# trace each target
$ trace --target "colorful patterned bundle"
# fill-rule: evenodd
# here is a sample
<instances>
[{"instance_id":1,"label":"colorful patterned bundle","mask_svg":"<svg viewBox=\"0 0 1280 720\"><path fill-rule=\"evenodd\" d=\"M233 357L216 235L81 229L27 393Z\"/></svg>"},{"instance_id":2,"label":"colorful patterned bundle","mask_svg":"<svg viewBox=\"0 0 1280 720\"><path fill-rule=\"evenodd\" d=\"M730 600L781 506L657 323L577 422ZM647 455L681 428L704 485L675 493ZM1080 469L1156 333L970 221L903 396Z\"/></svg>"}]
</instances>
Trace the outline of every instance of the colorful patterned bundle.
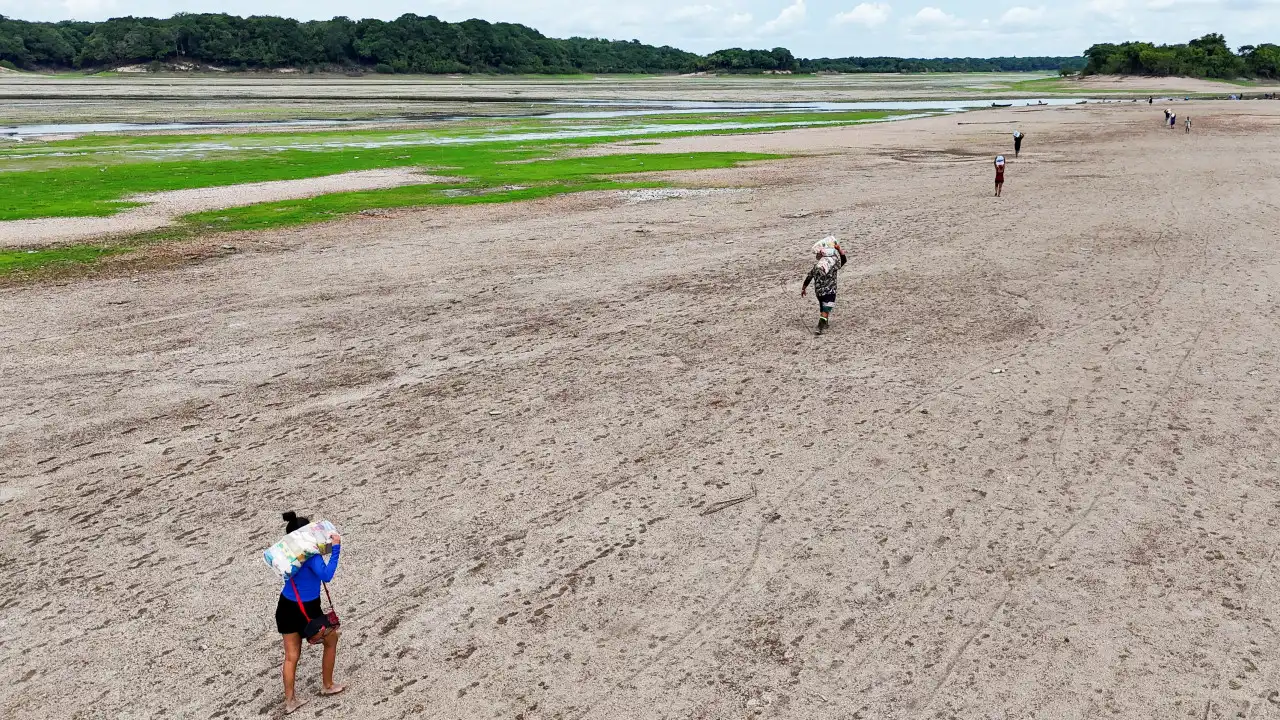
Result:
<instances>
[{"instance_id":1,"label":"colorful patterned bundle","mask_svg":"<svg viewBox=\"0 0 1280 720\"><path fill-rule=\"evenodd\" d=\"M325 520L320 520L309 524L290 533L270 548L264 551L264 561L285 580L299 569L310 557L328 554L331 548L331 536L337 532L333 524Z\"/></svg>"},{"instance_id":2,"label":"colorful patterned bundle","mask_svg":"<svg viewBox=\"0 0 1280 720\"><path fill-rule=\"evenodd\" d=\"M841 248L838 240L833 236L829 236L814 244L812 251L815 255L820 253L825 257L835 257L839 255Z\"/></svg>"},{"instance_id":3,"label":"colorful patterned bundle","mask_svg":"<svg viewBox=\"0 0 1280 720\"><path fill-rule=\"evenodd\" d=\"M823 275L830 275L841 267L837 256L824 256L815 264L815 269Z\"/></svg>"}]
</instances>

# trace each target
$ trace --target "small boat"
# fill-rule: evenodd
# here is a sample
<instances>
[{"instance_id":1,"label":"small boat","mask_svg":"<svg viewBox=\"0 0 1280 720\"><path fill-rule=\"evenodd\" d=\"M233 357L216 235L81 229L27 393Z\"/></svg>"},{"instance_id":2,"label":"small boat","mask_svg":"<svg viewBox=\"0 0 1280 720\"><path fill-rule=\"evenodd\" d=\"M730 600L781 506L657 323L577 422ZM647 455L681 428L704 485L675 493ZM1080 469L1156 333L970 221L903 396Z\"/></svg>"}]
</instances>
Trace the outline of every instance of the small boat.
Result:
<instances>
[{"instance_id":1,"label":"small boat","mask_svg":"<svg viewBox=\"0 0 1280 720\"><path fill-rule=\"evenodd\" d=\"M1003 108L1012 107L1012 103L1004 104L996 103L992 103L992 108Z\"/></svg>"},{"instance_id":2,"label":"small boat","mask_svg":"<svg viewBox=\"0 0 1280 720\"><path fill-rule=\"evenodd\" d=\"M1086 100L1082 100L1078 102L1077 101L1076 105L1081 105L1086 104L1089 102Z\"/></svg>"}]
</instances>

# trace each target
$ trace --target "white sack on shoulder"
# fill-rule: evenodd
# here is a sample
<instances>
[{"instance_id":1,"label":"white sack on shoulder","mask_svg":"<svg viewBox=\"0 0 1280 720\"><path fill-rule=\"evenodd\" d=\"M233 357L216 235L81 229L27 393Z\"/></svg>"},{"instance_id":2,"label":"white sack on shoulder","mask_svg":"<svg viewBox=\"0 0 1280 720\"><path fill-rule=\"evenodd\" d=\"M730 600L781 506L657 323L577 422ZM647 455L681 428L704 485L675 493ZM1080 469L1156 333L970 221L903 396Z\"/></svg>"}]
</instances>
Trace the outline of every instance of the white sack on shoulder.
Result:
<instances>
[{"instance_id":1,"label":"white sack on shoulder","mask_svg":"<svg viewBox=\"0 0 1280 720\"><path fill-rule=\"evenodd\" d=\"M282 579L286 579L299 569L310 557L328 554L332 548L330 537L337 532L335 526L327 520L320 520L309 524L290 533L263 553L264 560Z\"/></svg>"}]
</instances>

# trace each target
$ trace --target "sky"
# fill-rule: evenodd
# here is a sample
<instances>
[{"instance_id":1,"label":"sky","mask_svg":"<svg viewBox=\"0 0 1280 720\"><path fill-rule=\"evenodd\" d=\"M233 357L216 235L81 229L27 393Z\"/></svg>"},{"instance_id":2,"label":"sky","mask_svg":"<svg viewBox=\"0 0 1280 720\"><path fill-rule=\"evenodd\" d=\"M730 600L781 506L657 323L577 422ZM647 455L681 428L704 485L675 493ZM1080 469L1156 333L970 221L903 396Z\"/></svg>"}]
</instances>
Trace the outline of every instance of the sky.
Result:
<instances>
[{"instance_id":1,"label":"sky","mask_svg":"<svg viewBox=\"0 0 1280 720\"><path fill-rule=\"evenodd\" d=\"M270 14L306 20L342 16L392 19L408 12L455 22L471 18L527 24L552 37L587 36L669 45L701 53L729 47L771 48L781 46L802 57L887 56L928 57L1078 55L1095 42L1150 41L1160 43L1183 42L1210 32L1222 32L1232 46L1280 41L1280 0L901 0L364 0L355 4L338 0L0 0L0 15L27 20L97 20L125 15L166 17L178 12L225 12L239 15Z\"/></svg>"}]
</instances>

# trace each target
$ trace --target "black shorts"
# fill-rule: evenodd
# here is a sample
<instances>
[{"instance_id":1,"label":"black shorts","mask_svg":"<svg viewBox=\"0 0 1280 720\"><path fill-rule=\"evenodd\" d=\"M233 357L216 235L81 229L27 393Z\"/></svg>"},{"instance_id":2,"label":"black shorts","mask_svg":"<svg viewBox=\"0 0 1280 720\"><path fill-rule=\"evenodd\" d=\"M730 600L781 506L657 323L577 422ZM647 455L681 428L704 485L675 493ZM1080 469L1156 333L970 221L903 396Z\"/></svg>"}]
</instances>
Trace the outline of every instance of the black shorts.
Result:
<instances>
[{"instance_id":1,"label":"black shorts","mask_svg":"<svg viewBox=\"0 0 1280 720\"><path fill-rule=\"evenodd\" d=\"M275 614L277 629L280 634L302 634L306 627L308 620L303 614L297 602L280 594ZM318 597L312 600L303 601L307 615L313 619L323 616L320 598Z\"/></svg>"}]
</instances>

